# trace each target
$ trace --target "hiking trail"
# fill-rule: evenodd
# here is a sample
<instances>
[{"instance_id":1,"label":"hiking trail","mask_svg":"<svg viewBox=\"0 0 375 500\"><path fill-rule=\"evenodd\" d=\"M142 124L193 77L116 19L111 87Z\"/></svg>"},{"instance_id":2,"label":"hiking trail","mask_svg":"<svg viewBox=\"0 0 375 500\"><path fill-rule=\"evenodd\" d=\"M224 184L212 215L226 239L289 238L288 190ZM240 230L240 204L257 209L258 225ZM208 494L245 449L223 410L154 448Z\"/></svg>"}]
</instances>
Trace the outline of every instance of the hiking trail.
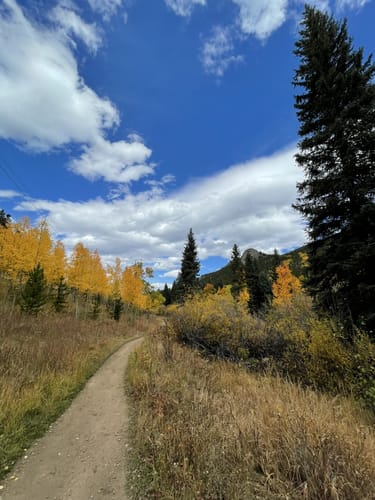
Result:
<instances>
[{"instance_id":1,"label":"hiking trail","mask_svg":"<svg viewBox=\"0 0 375 500\"><path fill-rule=\"evenodd\" d=\"M129 355L143 340L135 339L125 344L106 361L103 365L88 381L86 385L62 416L52 425L46 435L35 442L16 465L9 477L1 483L4 487L0 492L0 500L126 500L126 451L129 446L127 442L128 410L124 389L124 373Z\"/></svg>"}]
</instances>

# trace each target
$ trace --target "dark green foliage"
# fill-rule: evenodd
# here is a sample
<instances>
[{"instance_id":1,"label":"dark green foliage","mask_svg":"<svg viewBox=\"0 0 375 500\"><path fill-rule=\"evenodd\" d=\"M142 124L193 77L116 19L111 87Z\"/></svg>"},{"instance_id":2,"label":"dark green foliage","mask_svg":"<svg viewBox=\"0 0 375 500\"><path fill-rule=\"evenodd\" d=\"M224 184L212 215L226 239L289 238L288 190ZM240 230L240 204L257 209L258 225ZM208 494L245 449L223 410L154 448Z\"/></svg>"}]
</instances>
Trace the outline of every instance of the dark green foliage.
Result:
<instances>
[{"instance_id":1,"label":"dark green foliage","mask_svg":"<svg viewBox=\"0 0 375 500\"><path fill-rule=\"evenodd\" d=\"M277 277L276 269L281 263L283 259L281 257L277 249L274 249L274 254L273 252L271 263L270 278L272 282L276 281Z\"/></svg>"},{"instance_id":2,"label":"dark green foliage","mask_svg":"<svg viewBox=\"0 0 375 500\"><path fill-rule=\"evenodd\" d=\"M181 264L181 270L179 275L174 284L173 297L179 301L191 293L199 287L199 281L198 277L200 268L200 264L197 255L197 248L192 229L190 229L187 238L187 242L184 248Z\"/></svg>"},{"instance_id":3,"label":"dark green foliage","mask_svg":"<svg viewBox=\"0 0 375 500\"><path fill-rule=\"evenodd\" d=\"M363 62L363 49L353 49L352 40L348 35L346 22L336 22L334 18L306 5L299 39L296 43L295 53L301 61L293 82L303 92L295 97L295 105L300 123L300 135L299 152L296 156L297 163L305 170L305 180L298 185L299 197L295 206L307 220L308 232L311 242L309 246L309 277L307 285L317 304L334 313L344 322L348 335L353 333L353 326L365 326L374 335L375 326L373 302L375 286L372 268L375 257L375 211L374 204L375 182L375 87L372 81L375 73L375 67L370 57Z\"/></svg>"},{"instance_id":4,"label":"dark green foliage","mask_svg":"<svg viewBox=\"0 0 375 500\"><path fill-rule=\"evenodd\" d=\"M266 305L270 303L272 296L272 291L271 284L265 273L259 271L259 267L258 260L253 257L247 252L245 262L245 274L247 287L250 295L249 306L250 313L259 313Z\"/></svg>"},{"instance_id":5,"label":"dark green foliage","mask_svg":"<svg viewBox=\"0 0 375 500\"><path fill-rule=\"evenodd\" d=\"M237 244L234 244L232 251L230 263L229 262L232 277L231 284L232 287L231 290L233 297L237 298L240 292L246 285L244 268L243 264L241 260L240 252Z\"/></svg>"},{"instance_id":6,"label":"dark green foliage","mask_svg":"<svg viewBox=\"0 0 375 500\"><path fill-rule=\"evenodd\" d=\"M123 304L121 298L117 298L114 300L113 307L113 318L115 321L119 321L121 316L121 313L123 309Z\"/></svg>"},{"instance_id":7,"label":"dark green foliage","mask_svg":"<svg viewBox=\"0 0 375 500\"><path fill-rule=\"evenodd\" d=\"M0 213L0 226L4 227L6 228L9 224L11 222L11 218L10 214L6 214L3 208L2 210L1 208Z\"/></svg>"},{"instance_id":8,"label":"dark green foliage","mask_svg":"<svg viewBox=\"0 0 375 500\"><path fill-rule=\"evenodd\" d=\"M224 267L216 271L209 273L205 274L200 277L200 283L202 288L209 283L215 286L216 289L220 288L231 283L232 281L232 273L231 268L228 262Z\"/></svg>"},{"instance_id":9,"label":"dark green foliage","mask_svg":"<svg viewBox=\"0 0 375 500\"><path fill-rule=\"evenodd\" d=\"M165 284L164 288L161 292L161 293L165 299L165 304L166 306L171 304L172 300L172 294L171 289L167 286L169 285Z\"/></svg>"},{"instance_id":10,"label":"dark green foliage","mask_svg":"<svg viewBox=\"0 0 375 500\"><path fill-rule=\"evenodd\" d=\"M108 300L106 305L107 311L109 315L110 318L116 321L119 321L122 313L124 309L124 304L120 296L118 295L112 295Z\"/></svg>"},{"instance_id":11,"label":"dark green foliage","mask_svg":"<svg viewBox=\"0 0 375 500\"><path fill-rule=\"evenodd\" d=\"M47 283L44 277L44 272L39 262L35 268L28 273L28 279L25 284L21 296L21 310L30 314L37 315L43 306L47 301L48 297L47 288Z\"/></svg>"},{"instance_id":12,"label":"dark green foliage","mask_svg":"<svg viewBox=\"0 0 375 500\"><path fill-rule=\"evenodd\" d=\"M66 308L67 302L67 296L69 292L68 286L66 285L64 277L61 276L57 284L56 289L55 295L53 301L53 305L56 312L61 312Z\"/></svg>"},{"instance_id":13,"label":"dark green foliage","mask_svg":"<svg viewBox=\"0 0 375 500\"><path fill-rule=\"evenodd\" d=\"M175 303L178 302L181 294L180 295L180 290L178 286L178 279L177 279L173 281L172 286L170 291L170 295L171 303Z\"/></svg>"}]
</instances>

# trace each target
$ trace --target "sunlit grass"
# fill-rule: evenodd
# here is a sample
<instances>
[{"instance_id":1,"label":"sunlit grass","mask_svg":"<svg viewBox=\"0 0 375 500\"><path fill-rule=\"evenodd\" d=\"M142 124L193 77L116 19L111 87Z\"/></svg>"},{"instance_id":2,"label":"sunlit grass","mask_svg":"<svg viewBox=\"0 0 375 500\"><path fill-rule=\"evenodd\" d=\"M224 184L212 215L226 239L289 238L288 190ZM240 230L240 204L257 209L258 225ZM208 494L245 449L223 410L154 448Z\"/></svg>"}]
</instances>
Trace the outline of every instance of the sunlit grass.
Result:
<instances>
[{"instance_id":1,"label":"sunlit grass","mask_svg":"<svg viewBox=\"0 0 375 500\"><path fill-rule=\"evenodd\" d=\"M47 430L51 422L61 414L84 384L109 355L117 349L127 339L140 334L149 328L151 322L143 317L123 316L119 323L111 320L90 321L76 320L64 315L46 315L34 317L17 313L1 312L0 317L0 479L10 469L15 461L30 444Z\"/></svg>"},{"instance_id":2,"label":"sunlit grass","mask_svg":"<svg viewBox=\"0 0 375 500\"><path fill-rule=\"evenodd\" d=\"M221 361L209 361L188 348L179 346L171 339L153 337L132 355L127 372L130 399L134 408L131 426L133 454L129 476L132 498L195 499L336 499L359 500L372 499L375 489L375 439L372 416L361 410L350 400L326 395L303 389L277 377L255 375L234 364Z\"/></svg>"}]
</instances>

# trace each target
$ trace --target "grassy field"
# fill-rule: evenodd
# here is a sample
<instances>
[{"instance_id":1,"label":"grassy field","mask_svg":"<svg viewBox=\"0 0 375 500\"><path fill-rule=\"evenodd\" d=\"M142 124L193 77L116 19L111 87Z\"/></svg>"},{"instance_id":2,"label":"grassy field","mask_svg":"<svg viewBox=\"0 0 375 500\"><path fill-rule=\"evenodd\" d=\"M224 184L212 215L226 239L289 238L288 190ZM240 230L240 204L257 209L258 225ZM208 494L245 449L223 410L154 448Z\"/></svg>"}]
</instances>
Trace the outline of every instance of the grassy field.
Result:
<instances>
[{"instance_id":1,"label":"grassy field","mask_svg":"<svg viewBox=\"0 0 375 500\"><path fill-rule=\"evenodd\" d=\"M195 351L160 336L152 336L131 358L126 375L133 409L131 427L133 448L129 476L131 497L137 499L255 499L326 499L369 500L374 498L375 484L375 441L373 416L361 409L351 400L326 395L303 389L277 377L250 374L238 365L222 361L209 361Z\"/></svg>"},{"instance_id":2,"label":"grassy field","mask_svg":"<svg viewBox=\"0 0 375 500\"><path fill-rule=\"evenodd\" d=\"M0 479L10 470L15 461L34 440L45 432L53 421L63 412L87 380L97 369L109 355L128 339L145 332L151 327L151 322L145 318L132 315L123 316L118 323L112 320L85 321L74 319L67 315L42 315L35 317L18 313L0 312Z\"/></svg>"}]
</instances>

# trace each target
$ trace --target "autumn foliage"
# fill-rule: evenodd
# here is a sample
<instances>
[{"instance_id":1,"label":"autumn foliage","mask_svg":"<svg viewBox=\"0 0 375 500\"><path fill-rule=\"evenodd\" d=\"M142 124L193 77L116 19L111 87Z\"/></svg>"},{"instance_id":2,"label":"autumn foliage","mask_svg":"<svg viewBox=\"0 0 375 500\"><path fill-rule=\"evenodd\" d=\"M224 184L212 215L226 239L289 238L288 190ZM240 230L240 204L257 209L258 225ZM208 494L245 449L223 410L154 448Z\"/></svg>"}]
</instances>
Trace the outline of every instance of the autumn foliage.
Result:
<instances>
[{"instance_id":1,"label":"autumn foliage","mask_svg":"<svg viewBox=\"0 0 375 500\"><path fill-rule=\"evenodd\" d=\"M69 290L87 297L101 297L105 300L111 298L133 306L139 309L145 309L152 308L159 297L152 297L150 288L146 280L153 272L149 269L144 269L142 263L138 262L126 267L122 267L121 260L117 258L114 266L104 266L97 250L91 251L81 242L77 243L70 257L67 256L64 246L61 241L53 242L47 223L43 221L32 227L28 219L24 218L18 222L11 222L5 226L0 225L0 275L4 289L4 282L8 284L7 291L19 296L26 284L31 272L39 266L43 271L45 280L51 291L57 289L62 280Z\"/></svg>"},{"instance_id":2,"label":"autumn foliage","mask_svg":"<svg viewBox=\"0 0 375 500\"><path fill-rule=\"evenodd\" d=\"M206 286L205 291L188 299L183 306L170 313L167 322L168 335L180 342L197 348L207 355L227 359L244 365L250 369L259 372L274 370L281 375L300 384L336 394L340 393L353 394L375 410L375 347L365 334L358 334L354 345L349 345L343 342L341 328L332 319L318 316L312 307L311 299L296 286L294 295L272 305L266 315L259 317L248 313L247 305L233 298L229 285L214 293L211 288Z\"/></svg>"},{"instance_id":3,"label":"autumn foliage","mask_svg":"<svg viewBox=\"0 0 375 500\"><path fill-rule=\"evenodd\" d=\"M292 273L289 266L289 261L285 260L275 270L277 278L276 279L272 286L272 290L274 298L272 302L276 305L281 305L290 304L294 296L301 292L302 285L300 280L295 276Z\"/></svg>"}]
</instances>

